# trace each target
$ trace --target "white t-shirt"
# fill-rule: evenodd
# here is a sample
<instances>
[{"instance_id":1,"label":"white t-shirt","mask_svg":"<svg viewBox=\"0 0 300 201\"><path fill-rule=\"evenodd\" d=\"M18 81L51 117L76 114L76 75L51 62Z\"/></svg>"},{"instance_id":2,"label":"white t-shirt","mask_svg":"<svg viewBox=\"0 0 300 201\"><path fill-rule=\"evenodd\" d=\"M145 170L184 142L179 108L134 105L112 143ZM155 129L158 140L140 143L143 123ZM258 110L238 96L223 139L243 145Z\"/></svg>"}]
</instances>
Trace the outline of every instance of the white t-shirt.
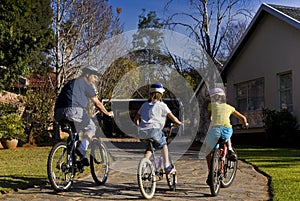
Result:
<instances>
[{"instance_id":1,"label":"white t-shirt","mask_svg":"<svg viewBox=\"0 0 300 201\"><path fill-rule=\"evenodd\" d=\"M158 101L154 102L150 102L152 103L146 102L141 106L141 107L137 113L141 115L141 120L139 126L140 130L144 130L152 128L158 128L163 129L164 126L166 121L167 115L167 114L171 112L167 105L164 102Z\"/></svg>"}]
</instances>

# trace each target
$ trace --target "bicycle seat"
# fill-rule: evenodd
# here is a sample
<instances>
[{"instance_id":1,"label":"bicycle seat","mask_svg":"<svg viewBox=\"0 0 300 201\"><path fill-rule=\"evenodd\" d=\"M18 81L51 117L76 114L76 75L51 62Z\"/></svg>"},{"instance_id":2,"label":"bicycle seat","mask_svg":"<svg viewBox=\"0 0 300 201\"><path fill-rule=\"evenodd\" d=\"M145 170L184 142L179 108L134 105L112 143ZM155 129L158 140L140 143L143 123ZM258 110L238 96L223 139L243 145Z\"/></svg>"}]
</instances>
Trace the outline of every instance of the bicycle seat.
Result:
<instances>
[{"instance_id":1,"label":"bicycle seat","mask_svg":"<svg viewBox=\"0 0 300 201\"><path fill-rule=\"evenodd\" d=\"M148 142L153 143L154 141L155 140L148 138L150 139L145 138L147 139L140 139L141 142Z\"/></svg>"},{"instance_id":2,"label":"bicycle seat","mask_svg":"<svg viewBox=\"0 0 300 201\"><path fill-rule=\"evenodd\" d=\"M227 141L227 140L222 137L220 137L218 141L218 144L221 145L225 144Z\"/></svg>"},{"instance_id":3,"label":"bicycle seat","mask_svg":"<svg viewBox=\"0 0 300 201\"><path fill-rule=\"evenodd\" d=\"M60 126L62 131L70 134L71 133L75 133L76 131L75 125L73 121L69 121L69 120L64 119L58 122Z\"/></svg>"}]
</instances>

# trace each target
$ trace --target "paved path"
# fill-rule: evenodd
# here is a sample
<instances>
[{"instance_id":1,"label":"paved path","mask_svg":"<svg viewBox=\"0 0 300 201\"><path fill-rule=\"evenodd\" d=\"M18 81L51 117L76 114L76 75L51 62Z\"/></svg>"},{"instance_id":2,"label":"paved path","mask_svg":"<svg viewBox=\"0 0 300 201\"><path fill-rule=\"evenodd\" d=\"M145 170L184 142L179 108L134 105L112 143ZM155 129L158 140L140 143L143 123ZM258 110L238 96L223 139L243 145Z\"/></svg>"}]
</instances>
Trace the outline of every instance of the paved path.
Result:
<instances>
[{"instance_id":1,"label":"paved path","mask_svg":"<svg viewBox=\"0 0 300 201\"><path fill-rule=\"evenodd\" d=\"M13 193L7 194L0 196L1 201L73 201L112 200L143 200L138 188L136 177L136 169L138 161L143 155L143 150L134 145L128 146L123 143L123 147L119 148L110 147L110 152L113 158L112 167L106 184L102 186L96 186L91 177L89 176L75 181L73 186L69 192L58 193L54 193L49 185L39 186ZM157 183L157 189L155 194L153 200L173 200L177 201L192 200L238 200L245 201L270 200L268 190L268 181L266 177L255 171L253 167L246 163L239 161L239 168L234 183L228 188L222 188L217 197L211 197L209 188L205 183L207 172L206 163L204 159L199 159L198 155L198 151L188 150L176 163L176 167L178 175L178 183L176 192L168 191L168 187L165 179Z\"/></svg>"}]
</instances>

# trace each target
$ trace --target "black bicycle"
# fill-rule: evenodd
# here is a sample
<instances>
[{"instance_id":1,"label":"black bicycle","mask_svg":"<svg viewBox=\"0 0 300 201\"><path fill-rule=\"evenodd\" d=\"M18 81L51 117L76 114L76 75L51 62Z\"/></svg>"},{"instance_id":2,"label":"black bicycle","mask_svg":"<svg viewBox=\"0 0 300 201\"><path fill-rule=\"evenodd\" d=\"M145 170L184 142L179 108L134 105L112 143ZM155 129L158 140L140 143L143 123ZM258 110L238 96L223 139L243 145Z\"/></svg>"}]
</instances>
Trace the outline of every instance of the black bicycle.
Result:
<instances>
[{"instance_id":1,"label":"black bicycle","mask_svg":"<svg viewBox=\"0 0 300 201\"><path fill-rule=\"evenodd\" d=\"M142 142L145 142L149 144L152 154L150 158L145 157L141 159L138 166L137 175L138 185L141 193L143 197L147 199L151 199L154 196L156 188L156 182L162 180L164 175L166 176L167 183L169 187L169 189L174 191L176 190L177 180L177 176L176 172L170 174L166 174L163 165L163 160L162 156L158 157L157 157L155 153L155 149L153 145L153 140L151 139L141 139ZM168 138L171 134L172 133L172 129L175 125L171 124L169 131L165 133L166 137ZM170 155L169 154L169 159L172 167L175 168L175 165L171 159Z\"/></svg>"},{"instance_id":2,"label":"black bicycle","mask_svg":"<svg viewBox=\"0 0 300 201\"><path fill-rule=\"evenodd\" d=\"M230 186L233 182L236 175L237 170L238 166L238 160L237 155L233 158L228 152L227 145L227 144L223 138L220 138L217 144L211 153L212 155L211 159L210 172L208 180L211 181L209 185L210 185L210 189L212 197L213 196L217 196L219 192L221 187L226 188ZM243 128L241 124L237 124L232 127L236 127ZM235 149L233 148L234 152L237 154L237 153Z\"/></svg>"},{"instance_id":3,"label":"black bicycle","mask_svg":"<svg viewBox=\"0 0 300 201\"><path fill-rule=\"evenodd\" d=\"M70 189L73 183L75 176L77 172L81 173L85 170L75 153L76 146L79 142L79 135L76 131L73 121L64 120L59 123L62 131L69 134L67 141L62 141L55 144L52 148L49 154L47 164L47 173L50 184L53 189L58 192L61 191L66 191ZM105 145L100 138L96 137L91 140L90 147L90 168L91 174L96 184L101 185L105 183L108 177L109 169L109 155Z\"/></svg>"}]
</instances>

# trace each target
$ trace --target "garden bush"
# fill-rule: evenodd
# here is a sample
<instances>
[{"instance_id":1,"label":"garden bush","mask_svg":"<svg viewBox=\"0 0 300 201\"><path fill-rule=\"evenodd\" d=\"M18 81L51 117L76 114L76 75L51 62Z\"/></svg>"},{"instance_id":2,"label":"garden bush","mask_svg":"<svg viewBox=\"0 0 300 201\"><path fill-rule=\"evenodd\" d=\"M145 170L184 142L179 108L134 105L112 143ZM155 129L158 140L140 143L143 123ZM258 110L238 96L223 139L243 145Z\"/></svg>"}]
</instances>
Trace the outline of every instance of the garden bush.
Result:
<instances>
[{"instance_id":1,"label":"garden bush","mask_svg":"<svg viewBox=\"0 0 300 201\"><path fill-rule=\"evenodd\" d=\"M296 117L290 112L286 109L284 109L280 111L272 110L266 108L264 109L263 110L263 122L265 125L267 140L270 144L270 145L277 146L293 146L298 145L299 136L298 125Z\"/></svg>"}]
</instances>

